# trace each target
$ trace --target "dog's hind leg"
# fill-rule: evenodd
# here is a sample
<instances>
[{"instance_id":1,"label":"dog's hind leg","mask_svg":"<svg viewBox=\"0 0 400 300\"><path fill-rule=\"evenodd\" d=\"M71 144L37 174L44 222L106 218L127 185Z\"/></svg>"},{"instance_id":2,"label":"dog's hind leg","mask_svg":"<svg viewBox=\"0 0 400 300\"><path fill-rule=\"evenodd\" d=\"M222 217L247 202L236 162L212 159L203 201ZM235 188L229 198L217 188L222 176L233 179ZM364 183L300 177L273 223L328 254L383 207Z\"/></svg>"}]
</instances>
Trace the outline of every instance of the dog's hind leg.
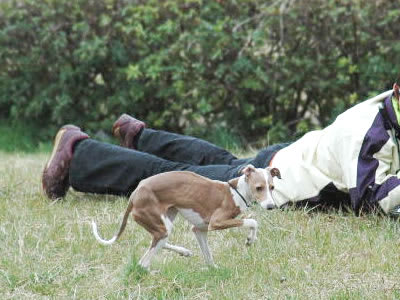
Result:
<instances>
[{"instance_id":1,"label":"dog's hind leg","mask_svg":"<svg viewBox=\"0 0 400 300\"><path fill-rule=\"evenodd\" d=\"M143 268L148 269L150 269L149 268L151 261L156 254L160 248L164 247L167 241L167 237L166 237L159 239L153 236L153 240L152 243L150 247L140 260L139 263Z\"/></svg>"},{"instance_id":2,"label":"dog's hind leg","mask_svg":"<svg viewBox=\"0 0 400 300\"><path fill-rule=\"evenodd\" d=\"M205 260L207 264L211 266L216 267L214 263L213 258L208 246L207 239L207 235L208 231L194 226L192 229L195 235L200 247L203 254Z\"/></svg>"},{"instance_id":3,"label":"dog's hind leg","mask_svg":"<svg viewBox=\"0 0 400 300\"><path fill-rule=\"evenodd\" d=\"M133 216L136 222L145 228L153 237L153 239L150 247L140 260L139 263L143 268L148 269L150 265L151 261L158 251L160 249L164 247L167 241L169 232L170 232L172 224L169 219L159 212L151 210L133 210Z\"/></svg>"},{"instance_id":4,"label":"dog's hind leg","mask_svg":"<svg viewBox=\"0 0 400 300\"><path fill-rule=\"evenodd\" d=\"M167 229L168 233L169 234L170 234L172 230L173 224L172 224L177 214L178 210L175 208L170 208L167 212L166 216L167 217L161 216L164 223ZM185 248L180 246L177 246L167 243L162 247L165 249L170 250L176 252L181 255L186 257L191 256L193 255L191 251Z\"/></svg>"}]
</instances>

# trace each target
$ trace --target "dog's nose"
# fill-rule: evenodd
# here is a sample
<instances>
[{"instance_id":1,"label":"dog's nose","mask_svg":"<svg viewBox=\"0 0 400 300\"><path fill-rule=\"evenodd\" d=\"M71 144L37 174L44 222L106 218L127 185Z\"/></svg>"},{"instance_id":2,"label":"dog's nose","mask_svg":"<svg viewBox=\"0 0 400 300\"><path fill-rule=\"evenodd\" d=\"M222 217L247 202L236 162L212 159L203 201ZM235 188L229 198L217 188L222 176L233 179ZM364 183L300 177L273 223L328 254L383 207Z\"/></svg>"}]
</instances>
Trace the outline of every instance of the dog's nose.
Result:
<instances>
[{"instance_id":1,"label":"dog's nose","mask_svg":"<svg viewBox=\"0 0 400 300\"><path fill-rule=\"evenodd\" d=\"M272 204L267 204L265 208L268 210L271 210L276 208L276 206L275 205L271 203Z\"/></svg>"}]
</instances>

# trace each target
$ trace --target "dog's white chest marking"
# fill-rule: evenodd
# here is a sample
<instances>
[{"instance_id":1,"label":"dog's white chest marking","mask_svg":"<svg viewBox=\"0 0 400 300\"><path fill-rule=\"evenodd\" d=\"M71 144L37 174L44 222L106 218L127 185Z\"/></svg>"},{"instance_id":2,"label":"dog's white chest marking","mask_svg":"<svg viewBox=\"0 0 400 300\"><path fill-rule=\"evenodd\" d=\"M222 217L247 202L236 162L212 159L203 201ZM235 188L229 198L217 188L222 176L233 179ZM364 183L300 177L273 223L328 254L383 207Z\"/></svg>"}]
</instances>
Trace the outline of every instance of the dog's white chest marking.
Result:
<instances>
[{"instance_id":1,"label":"dog's white chest marking","mask_svg":"<svg viewBox=\"0 0 400 300\"><path fill-rule=\"evenodd\" d=\"M206 225L204 220L200 215L200 214L191 209L185 209L182 208L177 210L182 214L184 218L197 227L200 227Z\"/></svg>"},{"instance_id":2,"label":"dog's white chest marking","mask_svg":"<svg viewBox=\"0 0 400 300\"><path fill-rule=\"evenodd\" d=\"M241 212L245 211L247 208L247 206L242 197L247 188L247 184L245 182L243 177L242 176L239 180L238 184L238 188L236 191L231 187L230 186L230 191L232 195L233 199L234 202L237 207L239 207ZM240 188L242 192L241 193L242 196L239 195L239 190Z\"/></svg>"},{"instance_id":3,"label":"dog's white chest marking","mask_svg":"<svg viewBox=\"0 0 400 300\"><path fill-rule=\"evenodd\" d=\"M239 207L241 213L247 209L247 207L243 200L236 191L234 191L231 187L231 192L233 200L236 206Z\"/></svg>"}]
</instances>

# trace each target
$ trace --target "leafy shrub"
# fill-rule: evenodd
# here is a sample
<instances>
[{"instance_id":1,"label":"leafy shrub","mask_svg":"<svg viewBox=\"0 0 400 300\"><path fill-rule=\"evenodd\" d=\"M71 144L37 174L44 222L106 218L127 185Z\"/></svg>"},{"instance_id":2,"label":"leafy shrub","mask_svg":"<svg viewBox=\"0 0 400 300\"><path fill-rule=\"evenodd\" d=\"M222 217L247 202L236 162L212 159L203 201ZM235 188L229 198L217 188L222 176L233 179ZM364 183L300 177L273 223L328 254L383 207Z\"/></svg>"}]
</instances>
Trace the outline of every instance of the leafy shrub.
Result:
<instances>
[{"instance_id":1,"label":"leafy shrub","mask_svg":"<svg viewBox=\"0 0 400 300\"><path fill-rule=\"evenodd\" d=\"M46 141L46 143L43 143L41 137L41 130L32 123L17 123L11 124L5 120L0 120L0 151L11 152L20 151L24 152L47 151L51 151L51 146L50 141Z\"/></svg>"},{"instance_id":2,"label":"leafy shrub","mask_svg":"<svg viewBox=\"0 0 400 300\"><path fill-rule=\"evenodd\" d=\"M0 116L17 121L30 120L43 129L45 139L64 123L74 123L93 133L99 129L108 130L118 115L124 111L147 121L149 126L184 133L197 133L207 138L209 131L223 127L228 134L239 136L242 141L250 142L269 138L270 143L295 138L308 130L326 125L342 110L374 93L390 88L398 73L396 63L400 57L399 25L400 12L396 1L322 0L298 1L287 0L273 1L250 0L236 1L168 0L164 1L92 0L23 0L17 1L8 0L0 2Z\"/></svg>"}]
</instances>

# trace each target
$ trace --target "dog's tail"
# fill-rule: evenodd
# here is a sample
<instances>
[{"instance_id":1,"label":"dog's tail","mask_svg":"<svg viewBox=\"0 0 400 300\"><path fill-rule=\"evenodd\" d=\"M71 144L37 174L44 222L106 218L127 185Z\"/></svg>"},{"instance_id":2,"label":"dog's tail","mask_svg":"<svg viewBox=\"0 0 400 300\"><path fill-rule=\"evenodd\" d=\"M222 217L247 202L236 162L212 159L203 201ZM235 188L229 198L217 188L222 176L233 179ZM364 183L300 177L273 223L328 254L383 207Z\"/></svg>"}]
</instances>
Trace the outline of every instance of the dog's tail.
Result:
<instances>
[{"instance_id":1,"label":"dog's tail","mask_svg":"<svg viewBox=\"0 0 400 300\"><path fill-rule=\"evenodd\" d=\"M133 202L131 201L130 200L127 208L122 222L119 230L117 234L113 236L114 237L109 240L105 240L103 239L99 236L96 223L93 220L92 223L92 227L93 233L97 241L104 245L110 245L114 243L120 237L124 230L126 226L127 222L127 220L132 210L133 206Z\"/></svg>"}]
</instances>

